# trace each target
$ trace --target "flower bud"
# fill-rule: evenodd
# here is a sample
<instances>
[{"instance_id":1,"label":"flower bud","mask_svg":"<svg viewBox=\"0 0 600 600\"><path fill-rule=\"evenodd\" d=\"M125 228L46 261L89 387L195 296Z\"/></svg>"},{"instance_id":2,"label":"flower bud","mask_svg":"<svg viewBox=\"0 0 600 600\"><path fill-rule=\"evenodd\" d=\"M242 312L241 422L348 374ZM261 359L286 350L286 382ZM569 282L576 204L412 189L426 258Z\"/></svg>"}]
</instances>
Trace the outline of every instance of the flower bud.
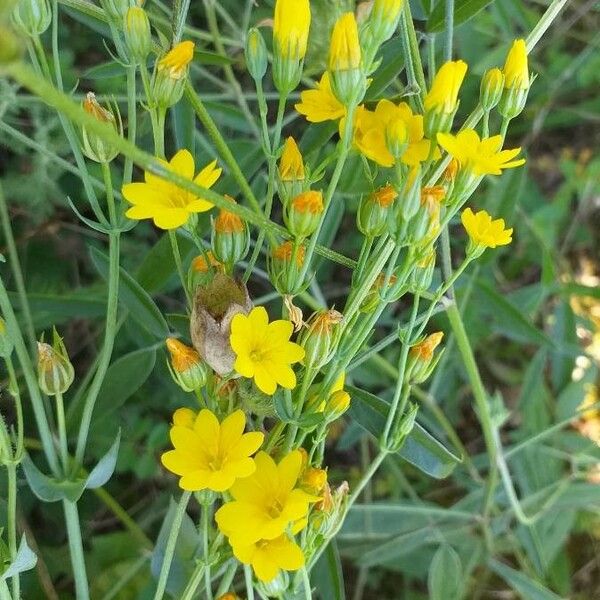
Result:
<instances>
[{"instance_id":1,"label":"flower bud","mask_svg":"<svg viewBox=\"0 0 600 600\"><path fill-rule=\"evenodd\" d=\"M403 0L374 0L372 8L369 17L369 24L373 37L379 45L391 37L397 28L403 3Z\"/></svg>"},{"instance_id":2,"label":"flower bud","mask_svg":"<svg viewBox=\"0 0 600 600\"><path fill-rule=\"evenodd\" d=\"M41 390L49 396L65 393L74 381L74 369L70 361L63 341L54 328L52 345L40 341L37 345L38 351L38 360L37 364L38 374L38 384Z\"/></svg>"},{"instance_id":3,"label":"flower bud","mask_svg":"<svg viewBox=\"0 0 600 600\"><path fill-rule=\"evenodd\" d=\"M260 581L256 584L261 596L269 598L281 598L284 593L289 589L290 583L290 578L287 571L280 569L275 577L271 580L266 582L264 581Z\"/></svg>"},{"instance_id":4,"label":"flower bud","mask_svg":"<svg viewBox=\"0 0 600 600\"><path fill-rule=\"evenodd\" d=\"M503 70L504 78L504 89L498 107L500 114L506 118L511 119L519 115L522 111L526 102L530 85L528 66L527 48L524 39L519 39L514 41L507 56Z\"/></svg>"},{"instance_id":5,"label":"flower bud","mask_svg":"<svg viewBox=\"0 0 600 600\"><path fill-rule=\"evenodd\" d=\"M458 95L467 71L467 63L460 61L448 61L442 65L436 74L430 90L426 96L424 102L425 111L424 120L425 136L431 139L435 139L437 133L450 131L458 106Z\"/></svg>"},{"instance_id":6,"label":"flower bud","mask_svg":"<svg viewBox=\"0 0 600 600\"><path fill-rule=\"evenodd\" d=\"M248 71L253 79L258 82L264 78L266 72L268 61L266 44L262 35L258 28L251 28L248 32L246 41L245 52L246 63Z\"/></svg>"},{"instance_id":7,"label":"flower bud","mask_svg":"<svg viewBox=\"0 0 600 600\"><path fill-rule=\"evenodd\" d=\"M504 84L504 75L501 70L496 67L485 72L480 84L480 102L481 106L485 112L489 112L497 105L500 100Z\"/></svg>"},{"instance_id":8,"label":"flower bud","mask_svg":"<svg viewBox=\"0 0 600 600\"><path fill-rule=\"evenodd\" d=\"M332 532L336 531L346 512L347 500L349 489L347 482L344 482L332 492L328 484L324 488L321 501L315 505L315 510L311 517L311 529L317 532L325 538L329 537Z\"/></svg>"},{"instance_id":9,"label":"flower bud","mask_svg":"<svg viewBox=\"0 0 600 600\"><path fill-rule=\"evenodd\" d=\"M154 103L163 110L172 106L178 102L182 97L188 72L189 65L193 58L195 45L193 41L182 41L175 46L156 63L152 83L152 94Z\"/></svg>"},{"instance_id":10,"label":"flower bud","mask_svg":"<svg viewBox=\"0 0 600 600\"><path fill-rule=\"evenodd\" d=\"M110 20L120 29L123 25L125 16L129 8L134 5L134 0L100 0L101 5Z\"/></svg>"},{"instance_id":11,"label":"flower bud","mask_svg":"<svg viewBox=\"0 0 600 600\"><path fill-rule=\"evenodd\" d=\"M357 25L354 13L348 11L338 19L334 26L330 43L328 67L330 75L332 89L339 102L346 106L353 106L359 104L363 97L366 90L366 79L361 67L362 55Z\"/></svg>"},{"instance_id":12,"label":"flower bud","mask_svg":"<svg viewBox=\"0 0 600 600\"><path fill-rule=\"evenodd\" d=\"M357 227L362 234L367 237L377 237L383 234L387 228L394 201L398 195L393 186L388 184L362 197L359 206L357 213Z\"/></svg>"},{"instance_id":13,"label":"flower bud","mask_svg":"<svg viewBox=\"0 0 600 600\"><path fill-rule=\"evenodd\" d=\"M7 359L11 355L14 348L14 343L12 337L8 331L5 321L0 316L0 357Z\"/></svg>"},{"instance_id":14,"label":"flower bud","mask_svg":"<svg viewBox=\"0 0 600 600\"><path fill-rule=\"evenodd\" d=\"M412 222L418 212L421 205L421 187L422 179L420 167L414 167L409 173L403 184L399 199L396 205L394 218L390 219L389 226L390 233L397 245L408 245L414 238L414 229L415 225Z\"/></svg>"},{"instance_id":15,"label":"flower bud","mask_svg":"<svg viewBox=\"0 0 600 600\"><path fill-rule=\"evenodd\" d=\"M212 251L207 251L206 254L202 254L193 259L191 263L190 272L188 277L190 283L189 288L194 289L199 285L204 285L210 282L215 274L224 272L224 265L217 260L216 260Z\"/></svg>"},{"instance_id":16,"label":"flower bud","mask_svg":"<svg viewBox=\"0 0 600 600\"><path fill-rule=\"evenodd\" d=\"M297 342L305 349L305 356L303 362L306 367L317 370L320 369L330 361L337 345L339 332L339 325L343 318L343 315L336 310L322 310L314 313L309 319L307 323L307 327L302 331Z\"/></svg>"},{"instance_id":17,"label":"flower bud","mask_svg":"<svg viewBox=\"0 0 600 600\"><path fill-rule=\"evenodd\" d=\"M390 276L386 286L386 273L380 273L360 306L360 311L364 313L371 313L383 302L387 303L396 301L406 292L405 277L400 278L394 273ZM401 266L395 271L399 273Z\"/></svg>"},{"instance_id":18,"label":"flower bud","mask_svg":"<svg viewBox=\"0 0 600 600\"><path fill-rule=\"evenodd\" d=\"M249 234L247 225L238 215L225 209L221 209L217 218L213 220L212 237L212 248L214 256L217 260L224 264L231 269L233 265L243 259L247 252L249 247ZM235 203L234 199L230 198L231 202Z\"/></svg>"},{"instance_id":19,"label":"flower bud","mask_svg":"<svg viewBox=\"0 0 600 600\"><path fill-rule=\"evenodd\" d=\"M187 346L175 338L167 338L166 345L170 355L171 360L168 364L170 372L176 384L187 392L192 392L201 389L206 384L207 378L207 368L196 350Z\"/></svg>"},{"instance_id":20,"label":"flower bud","mask_svg":"<svg viewBox=\"0 0 600 600\"><path fill-rule=\"evenodd\" d=\"M311 235L317 228L320 222L324 209L322 192L309 190L298 194L291 202L284 213L284 217L286 225L291 234L298 239L302 239Z\"/></svg>"},{"instance_id":21,"label":"flower bud","mask_svg":"<svg viewBox=\"0 0 600 600\"><path fill-rule=\"evenodd\" d=\"M431 374L438 362L442 354L441 352L436 355L434 354L443 337L443 332L436 332L426 337L410 348L407 369L408 376L411 384L419 384L424 382Z\"/></svg>"},{"instance_id":22,"label":"flower bud","mask_svg":"<svg viewBox=\"0 0 600 600\"><path fill-rule=\"evenodd\" d=\"M279 177L281 184L281 195L283 203L287 204L288 199L296 196L303 191L305 176L305 172L303 158L293 137L290 136L286 139L279 164Z\"/></svg>"},{"instance_id":23,"label":"flower bud","mask_svg":"<svg viewBox=\"0 0 600 600\"><path fill-rule=\"evenodd\" d=\"M35 37L40 35L46 31L50 24L52 19L52 11L48 0L19 0L14 8L12 16L15 26L29 37Z\"/></svg>"},{"instance_id":24,"label":"flower bud","mask_svg":"<svg viewBox=\"0 0 600 600\"><path fill-rule=\"evenodd\" d=\"M325 404L324 414L328 421L334 421L347 411L350 405L350 396L345 390L339 390L332 393Z\"/></svg>"},{"instance_id":25,"label":"flower bud","mask_svg":"<svg viewBox=\"0 0 600 600\"><path fill-rule=\"evenodd\" d=\"M433 277L435 267L436 257L435 250L431 250L424 258L417 262L415 266L411 272L408 287L408 291L414 294L423 294L429 290Z\"/></svg>"},{"instance_id":26,"label":"flower bud","mask_svg":"<svg viewBox=\"0 0 600 600\"><path fill-rule=\"evenodd\" d=\"M144 63L152 48L152 39L149 19L145 10L138 6L134 6L128 9L125 19L124 28L124 33L125 39L131 58L133 58L136 64Z\"/></svg>"},{"instance_id":27,"label":"flower bud","mask_svg":"<svg viewBox=\"0 0 600 600\"><path fill-rule=\"evenodd\" d=\"M303 288L303 280L301 277L301 273L305 257L305 247L296 243L295 245L290 241L286 241L275 248L270 257L268 263L268 270L270 279L274 287L280 294L294 296L298 294Z\"/></svg>"},{"instance_id":28,"label":"flower bud","mask_svg":"<svg viewBox=\"0 0 600 600\"><path fill-rule=\"evenodd\" d=\"M311 17L310 4L309 0L276 0L273 30L273 80L276 88L283 95L287 95L296 88L301 79L304 57L306 53Z\"/></svg>"},{"instance_id":29,"label":"flower bud","mask_svg":"<svg viewBox=\"0 0 600 600\"><path fill-rule=\"evenodd\" d=\"M90 131L84 126L82 126L82 149L84 154L91 160L101 163L109 163L119 154L119 150L110 143L95 133ZM109 124L117 134L122 135L122 123L118 107L115 105L114 109L109 110L98 103L94 92L88 92L82 106L86 113L98 121Z\"/></svg>"}]
</instances>

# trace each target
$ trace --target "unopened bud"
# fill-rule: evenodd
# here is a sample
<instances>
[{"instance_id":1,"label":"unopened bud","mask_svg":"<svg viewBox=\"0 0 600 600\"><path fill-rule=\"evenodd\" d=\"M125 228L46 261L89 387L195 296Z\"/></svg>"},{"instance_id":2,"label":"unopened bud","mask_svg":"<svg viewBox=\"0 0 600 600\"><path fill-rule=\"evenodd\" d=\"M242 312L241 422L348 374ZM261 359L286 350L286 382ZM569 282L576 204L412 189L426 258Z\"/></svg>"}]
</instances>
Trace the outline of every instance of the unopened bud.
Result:
<instances>
[{"instance_id":1,"label":"unopened bud","mask_svg":"<svg viewBox=\"0 0 600 600\"><path fill-rule=\"evenodd\" d=\"M500 100L504 84L504 75L501 70L496 67L485 72L480 84L480 102L481 106L485 112L489 112L497 105Z\"/></svg>"},{"instance_id":2,"label":"unopened bud","mask_svg":"<svg viewBox=\"0 0 600 600\"><path fill-rule=\"evenodd\" d=\"M119 150L112 145L112 144L88 129L86 126L82 126L82 149L84 154L91 160L101 163L109 163L119 154ZM117 134L122 135L122 125L121 118L116 105L110 110L99 104L94 93L88 92L82 106L86 113L98 121L110 125Z\"/></svg>"},{"instance_id":3,"label":"unopened bud","mask_svg":"<svg viewBox=\"0 0 600 600\"><path fill-rule=\"evenodd\" d=\"M190 392L201 389L206 384L207 378L207 368L205 363L201 359L197 351L174 338L167 338L166 345L170 355L171 360L168 366L175 383L185 391Z\"/></svg>"},{"instance_id":4,"label":"unopened bud","mask_svg":"<svg viewBox=\"0 0 600 600\"><path fill-rule=\"evenodd\" d=\"M403 3L403 0L374 0L369 19L369 24L374 38L378 44L380 44L390 38L397 28Z\"/></svg>"},{"instance_id":5,"label":"unopened bud","mask_svg":"<svg viewBox=\"0 0 600 600\"><path fill-rule=\"evenodd\" d=\"M101 5L108 17L110 21L112 21L115 26L120 29L123 25L125 16L129 8L135 4L133 0L100 0Z\"/></svg>"},{"instance_id":6,"label":"unopened bud","mask_svg":"<svg viewBox=\"0 0 600 600\"><path fill-rule=\"evenodd\" d=\"M408 147L409 140L407 127L405 122L403 119L397 118L388 124L385 131L387 148L396 161L400 159Z\"/></svg>"},{"instance_id":7,"label":"unopened bud","mask_svg":"<svg viewBox=\"0 0 600 600\"><path fill-rule=\"evenodd\" d=\"M286 205L289 199L295 197L303 191L305 179L305 169L302 155L293 137L286 138L279 164L279 178L281 187L280 194L283 203Z\"/></svg>"},{"instance_id":8,"label":"unopened bud","mask_svg":"<svg viewBox=\"0 0 600 600\"><path fill-rule=\"evenodd\" d=\"M300 488L312 495L319 495L322 491L327 483L327 472L323 469L308 467L304 471L300 480Z\"/></svg>"},{"instance_id":9,"label":"unopened bud","mask_svg":"<svg viewBox=\"0 0 600 600\"><path fill-rule=\"evenodd\" d=\"M38 360L37 364L38 376L38 384L41 390L46 394L50 396L65 393L74 381L74 369L70 361L63 341L54 328L52 345L40 341L37 345L38 351Z\"/></svg>"},{"instance_id":10,"label":"unopened bud","mask_svg":"<svg viewBox=\"0 0 600 600\"><path fill-rule=\"evenodd\" d=\"M528 66L527 46L523 39L519 39L514 41L507 56L503 70L504 78L504 89L498 107L500 114L506 118L511 119L519 115L522 111L525 105L529 91L530 85L530 80Z\"/></svg>"},{"instance_id":11,"label":"unopened bud","mask_svg":"<svg viewBox=\"0 0 600 600\"><path fill-rule=\"evenodd\" d=\"M267 48L263 37L259 29L255 28L251 28L248 32L245 50L245 55L247 68L252 78L256 81L260 81L264 78L266 71L268 62L267 57Z\"/></svg>"},{"instance_id":12,"label":"unopened bud","mask_svg":"<svg viewBox=\"0 0 600 600\"><path fill-rule=\"evenodd\" d=\"M339 329L339 325L343 318L342 314L332 309L333 310L324 310L314 313L309 319L307 323L307 327L302 331L297 342L305 349L305 356L303 362L307 368L320 369L330 361L333 356L338 340Z\"/></svg>"},{"instance_id":13,"label":"unopened bud","mask_svg":"<svg viewBox=\"0 0 600 600\"><path fill-rule=\"evenodd\" d=\"M268 262L268 270L271 282L275 288L280 294L294 296L298 294L305 287L301 275L305 257L305 247L297 243L286 241L275 248L272 253Z\"/></svg>"},{"instance_id":14,"label":"unopened bud","mask_svg":"<svg viewBox=\"0 0 600 600\"><path fill-rule=\"evenodd\" d=\"M330 422L338 418L347 411L350 405L350 396L345 390L339 390L332 393L326 403L324 411L326 417Z\"/></svg>"},{"instance_id":15,"label":"unopened bud","mask_svg":"<svg viewBox=\"0 0 600 600\"><path fill-rule=\"evenodd\" d=\"M292 235L297 238L302 239L311 235L317 228L319 224L324 210L323 197L322 192L310 190L299 194L291 201L284 214L286 226Z\"/></svg>"},{"instance_id":16,"label":"unopened bud","mask_svg":"<svg viewBox=\"0 0 600 600\"><path fill-rule=\"evenodd\" d=\"M46 31L50 24L52 19L52 11L48 0L19 0L16 5L13 11L13 20L17 28L30 37L35 37L40 35Z\"/></svg>"},{"instance_id":17,"label":"unopened bud","mask_svg":"<svg viewBox=\"0 0 600 600\"><path fill-rule=\"evenodd\" d=\"M424 382L431 374L438 362L442 354L441 352L436 355L435 350L441 342L443 337L443 332L436 332L428 336L410 348L407 370L411 384L419 384Z\"/></svg>"},{"instance_id":18,"label":"unopened bud","mask_svg":"<svg viewBox=\"0 0 600 600\"><path fill-rule=\"evenodd\" d=\"M128 9L125 20L124 32L125 40L131 56L137 64L145 62L152 48L152 39L149 19L145 10L137 5Z\"/></svg>"},{"instance_id":19,"label":"unopened bud","mask_svg":"<svg viewBox=\"0 0 600 600\"><path fill-rule=\"evenodd\" d=\"M357 226L360 232L367 237L377 237L383 234L387 230L392 209L393 204L398 195L393 186L388 184L374 191L370 194L362 197L357 213Z\"/></svg>"},{"instance_id":20,"label":"unopened bud","mask_svg":"<svg viewBox=\"0 0 600 600\"><path fill-rule=\"evenodd\" d=\"M23 40L17 35L13 29L5 25L0 22L0 70L4 65L8 65L18 60L22 54L23 48Z\"/></svg>"},{"instance_id":21,"label":"unopened bud","mask_svg":"<svg viewBox=\"0 0 600 600\"><path fill-rule=\"evenodd\" d=\"M225 209L221 209L218 216L214 219L212 231L212 250L215 258L222 263L226 265L231 269L233 265L243 259L247 252L249 247L249 234L247 224L236 214ZM235 203L233 199L229 198L232 203Z\"/></svg>"}]
</instances>

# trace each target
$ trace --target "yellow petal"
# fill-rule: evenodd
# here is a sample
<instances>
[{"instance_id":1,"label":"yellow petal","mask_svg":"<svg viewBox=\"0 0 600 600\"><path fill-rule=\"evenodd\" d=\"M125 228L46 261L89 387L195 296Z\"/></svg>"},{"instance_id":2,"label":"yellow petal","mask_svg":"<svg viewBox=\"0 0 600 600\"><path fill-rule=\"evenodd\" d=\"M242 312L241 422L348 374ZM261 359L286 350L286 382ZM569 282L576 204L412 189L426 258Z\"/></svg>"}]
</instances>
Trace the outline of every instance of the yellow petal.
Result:
<instances>
[{"instance_id":1,"label":"yellow petal","mask_svg":"<svg viewBox=\"0 0 600 600\"><path fill-rule=\"evenodd\" d=\"M216 182L219 178L222 172L222 169L216 167L217 162L218 161L214 160L203 168L194 179L194 183L200 186L208 189L212 187Z\"/></svg>"},{"instance_id":2,"label":"yellow petal","mask_svg":"<svg viewBox=\"0 0 600 600\"><path fill-rule=\"evenodd\" d=\"M168 230L175 229L184 225L187 221L189 216L187 211L182 208L173 208L171 209L162 209L154 214L153 219L156 226L161 229Z\"/></svg>"},{"instance_id":3,"label":"yellow petal","mask_svg":"<svg viewBox=\"0 0 600 600\"><path fill-rule=\"evenodd\" d=\"M241 410L237 410L222 420L220 427L220 434L219 443L222 448L227 450L239 442L246 424L246 418L244 412Z\"/></svg>"},{"instance_id":4,"label":"yellow petal","mask_svg":"<svg viewBox=\"0 0 600 600\"><path fill-rule=\"evenodd\" d=\"M169 164L172 170L183 177L191 180L194 176L195 166L193 157L187 149L181 149L173 156Z\"/></svg>"},{"instance_id":5,"label":"yellow petal","mask_svg":"<svg viewBox=\"0 0 600 600\"><path fill-rule=\"evenodd\" d=\"M279 482L279 493L289 494L296 484L302 467L302 455L299 451L295 450L283 457L277 466L277 470Z\"/></svg>"},{"instance_id":6,"label":"yellow petal","mask_svg":"<svg viewBox=\"0 0 600 600\"><path fill-rule=\"evenodd\" d=\"M193 428L194 422L196 418L196 413L192 410L188 408L179 408L174 412L173 417L173 424L176 425L189 428Z\"/></svg>"},{"instance_id":7,"label":"yellow petal","mask_svg":"<svg viewBox=\"0 0 600 600\"><path fill-rule=\"evenodd\" d=\"M187 491L199 491L207 488L211 476L211 472L206 470L199 470L185 475L180 479L179 484L180 488Z\"/></svg>"}]
</instances>

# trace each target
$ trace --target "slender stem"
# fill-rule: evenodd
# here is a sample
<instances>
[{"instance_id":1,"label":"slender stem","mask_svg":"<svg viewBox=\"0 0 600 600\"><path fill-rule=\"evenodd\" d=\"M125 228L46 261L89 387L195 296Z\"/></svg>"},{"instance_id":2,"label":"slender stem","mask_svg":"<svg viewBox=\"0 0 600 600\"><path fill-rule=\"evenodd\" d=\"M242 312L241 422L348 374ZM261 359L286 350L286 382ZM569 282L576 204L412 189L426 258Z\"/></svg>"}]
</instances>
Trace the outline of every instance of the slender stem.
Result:
<instances>
[{"instance_id":1,"label":"slender stem","mask_svg":"<svg viewBox=\"0 0 600 600\"><path fill-rule=\"evenodd\" d=\"M309 574L305 565L302 569L302 574L304 593L305 600L312 600L312 590L310 582Z\"/></svg>"},{"instance_id":2,"label":"slender stem","mask_svg":"<svg viewBox=\"0 0 600 600\"><path fill-rule=\"evenodd\" d=\"M191 577L180 599L181 600L192 600L201 582L206 570L206 566L204 562L200 561L196 565Z\"/></svg>"},{"instance_id":3,"label":"slender stem","mask_svg":"<svg viewBox=\"0 0 600 600\"><path fill-rule=\"evenodd\" d=\"M402 18L403 27L400 28L402 34L406 36L406 44L409 50L409 54L406 58L410 61L412 73L414 74L415 81L419 88L419 93L418 97L420 104L420 108L422 108L427 89L424 72L421 59L417 37L413 21L409 2L405 2Z\"/></svg>"},{"instance_id":4,"label":"slender stem","mask_svg":"<svg viewBox=\"0 0 600 600\"><path fill-rule=\"evenodd\" d=\"M403 342L398 365L398 378L396 382L395 392L388 414L383 433L381 437L381 446L388 449L390 441L389 438L392 426L399 407L403 386L409 387L405 380L405 372L411 341L412 331L414 326L419 304L419 295L417 294L414 298L408 327ZM399 416L402 416L400 411Z\"/></svg>"},{"instance_id":5,"label":"slender stem","mask_svg":"<svg viewBox=\"0 0 600 600\"><path fill-rule=\"evenodd\" d=\"M172 229L168 231L173 256L176 266L187 301L188 307L191 307L191 296L186 281L187 281L183 267L182 261L177 238L176 230Z\"/></svg>"},{"instance_id":6,"label":"slender stem","mask_svg":"<svg viewBox=\"0 0 600 600\"><path fill-rule=\"evenodd\" d=\"M137 68L134 63L127 70L127 122L128 140L134 145L136 144L137 124L137 103L136 78ZM126 157L124 162L123 183L126 184L132 182L133 162L130 157Z\"/></svg>"},{"instance_id":7,"label":"slender stem","mask_svg":"<svg viewBox=\"0 0 600 600\"><path fill-rule=\"evenodd\" d=\"M5 357L5 362L8 372L11 389L10 391L13 396L16 410L17 426L17 438L14 456L15 460L19 461L24 448L24 424L22 403L15 368L11 356Z\"/></svg>"},{"instance_id":8,"label":"slender stem","mask_svg":"<svg viewBox=\"0 0 600 600\"><path fill-rule=\"evenodd\" d=\"M465 330L462 318L456 305L451 305L447 312L448 316L471 386L477 408L477 415L482 427L487 452L490 464L490 469L488 474L482 514L483 518L483 524L486 529L484 532L488 545L493 541L488 534L488 524L494 500L494 493L498 478L497 449L494 437L494 432L489 402L477 366L469 340Z\"/></svg>"},{"instance_id":9,"label":"slender stem","mask_svg":"<svg viewBox=\"0 0 600 600\"><path fill-rule=\"evenodd\" d=\"M80 522L78 513L77 504L64 499L63 504L68 537L73 575L75 580L76 596L77 600L89 600L89 591L82 543Z\"/></svg>"},{"instance_id":10,"label":"slender stem","mask_svg":"<svg viewBox=\"0 0 600 600\"><path fill-rule=\"evenodd\" d=\"M58 429L60 453L64 471L66 474L68 471L68 462L69 458L68 449L67 435L65 421L65 416L63 396L61 392L57 392L55 396Z\"/></svg>"},{"instance_id":11,"label":"slender stem","mask_svg":"<svg viewBox=\"0 0 600 600\"><path fill-rule=\"evenodd\" d=\"M7 206L2 187L0 184L0 218L2 222L2 229L8 250L9 260L19 299L20 307L24 318L29 346L32 353L35 349L36 339L33 319L28 300L22 271Z\"/></svg>"},{"instance_id":12,"label":"slender stem","mask_svg":"<svg viewBox=\"0 0 600 600\"><path fill-rule=\"evenodd\" d=\"M119 250L120 240L119 233L111 232L109 236L109 257L108 292L104 340L98 367L86 397L79 430L75 458L75 467L82 464L94 407L111 360L116 330L118 303L119 278L120 274L119 265Z\"/></svg>"},{"instance_id":13,"label":"slender stem","mask_svg":"<svg viewBox=\"0 0 600 600\"><path fill-rule=\"evenodd\" d=\"M207 503L202 506L201 523L203 546L203 559L205 563L204 577L206 600L212 600L213 598L211 580L211 570L209 556L209 523L212 506L212 504Z\"/></svg>"},{"instance_id":14,"label":"slender stem","mask_svg":"<svg viewBox=\"0 0 600 600\"><path fill-rule=\"evenodd\" d=\"M156 591L154 596L154 600L161 600L164 594L178 536L187 505L191 496L191 492L185 491L182 494L176 510L170 532L168 537Z\"/></svg>"},{"instance_id":15,"label":"slender stem","mask_svg":"<svg viewBox=\"0 0 600 600\"><path fill-rule=\"evenodd\" d=\"M452 60L453 37L454 21L454 0L445 0L445 39L444 52L445 60L448 61Z\"/></svg>"},{"instance_id":16,"label":"slender stem","mask_svg":"<svg viewBox=\"0 0 600 600\"><path fill-rule=\"evenodd\" d=\"M17 486L16 473L17 465L10 461L6 466L8 479L7 506L7 517L8 541L11 560L14 561L17 554L17 533L16 514ZM20 600L20 579L19 574L15 574L12 578L12 587L13 599Z\"/></svg>"},{"instance_id":17,"label":"slender stem","mask_svg":"<svg viewBox=\"0 0 600 600\"><path fill-rule=\"evenodd\" d=\"M173 33L173 37L172 44L175 45L181 40L190 4L190 0L175 0L175 4L173 12L173 21L172 25Z\"/></svg>"},{"instance_id":18,"label":"slender stem","mask_svg":"<svg viewBox=\"0 0 600 600\"><path fill-rule=\"evenodd\" d=\"M246 590L247 600L254 600L254 590L252 572L252 568L248 565L244 565L244 577Z\"/></svg>"},{"instance_id":19,"label":"slender stem","mask_svg":"<svg viewBox=\"0 0 600 600\"><path fill-rule=\"evenodd\" d=\"M36 422L44 452L50 468L56 476L59 472L59 464L42 398L32 364L26 348L22 335L3 282L0 277L0 307L15 346L15 350L24 375Z\"/></svg>"},{"instance_id":20,"label":"slender stem","mask_svg":"<svg viewBox=\"0 0 600 600\"><path fill-rule=\"evenodd\" d=\"M216 597L219 598L223 595L228 591L235 576L238 566L237 560L233 559L227 570L223 576L216 592Z\"/></svg>"}]
</instances>

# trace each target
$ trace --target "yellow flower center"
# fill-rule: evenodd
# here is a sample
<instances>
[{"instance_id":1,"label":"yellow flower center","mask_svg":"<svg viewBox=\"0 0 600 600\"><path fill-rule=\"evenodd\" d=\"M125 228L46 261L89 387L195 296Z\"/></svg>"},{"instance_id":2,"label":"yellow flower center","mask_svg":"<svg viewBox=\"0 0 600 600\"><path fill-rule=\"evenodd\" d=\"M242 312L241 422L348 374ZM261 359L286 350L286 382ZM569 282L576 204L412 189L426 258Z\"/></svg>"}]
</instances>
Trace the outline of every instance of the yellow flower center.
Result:
<instances>
[{"instance_id":1,"label":"yellow flower center","mask_svg":"<svg viewBox=\"0 0 600 600\"><path fill-rule=\"evenodd\" d=\"M279 517L283 509L283 505L281 503L278 499L275 499L273 503L267 508L267 513L268 513L270 517L274 519Z\"/></svg>"}]
</instances>

